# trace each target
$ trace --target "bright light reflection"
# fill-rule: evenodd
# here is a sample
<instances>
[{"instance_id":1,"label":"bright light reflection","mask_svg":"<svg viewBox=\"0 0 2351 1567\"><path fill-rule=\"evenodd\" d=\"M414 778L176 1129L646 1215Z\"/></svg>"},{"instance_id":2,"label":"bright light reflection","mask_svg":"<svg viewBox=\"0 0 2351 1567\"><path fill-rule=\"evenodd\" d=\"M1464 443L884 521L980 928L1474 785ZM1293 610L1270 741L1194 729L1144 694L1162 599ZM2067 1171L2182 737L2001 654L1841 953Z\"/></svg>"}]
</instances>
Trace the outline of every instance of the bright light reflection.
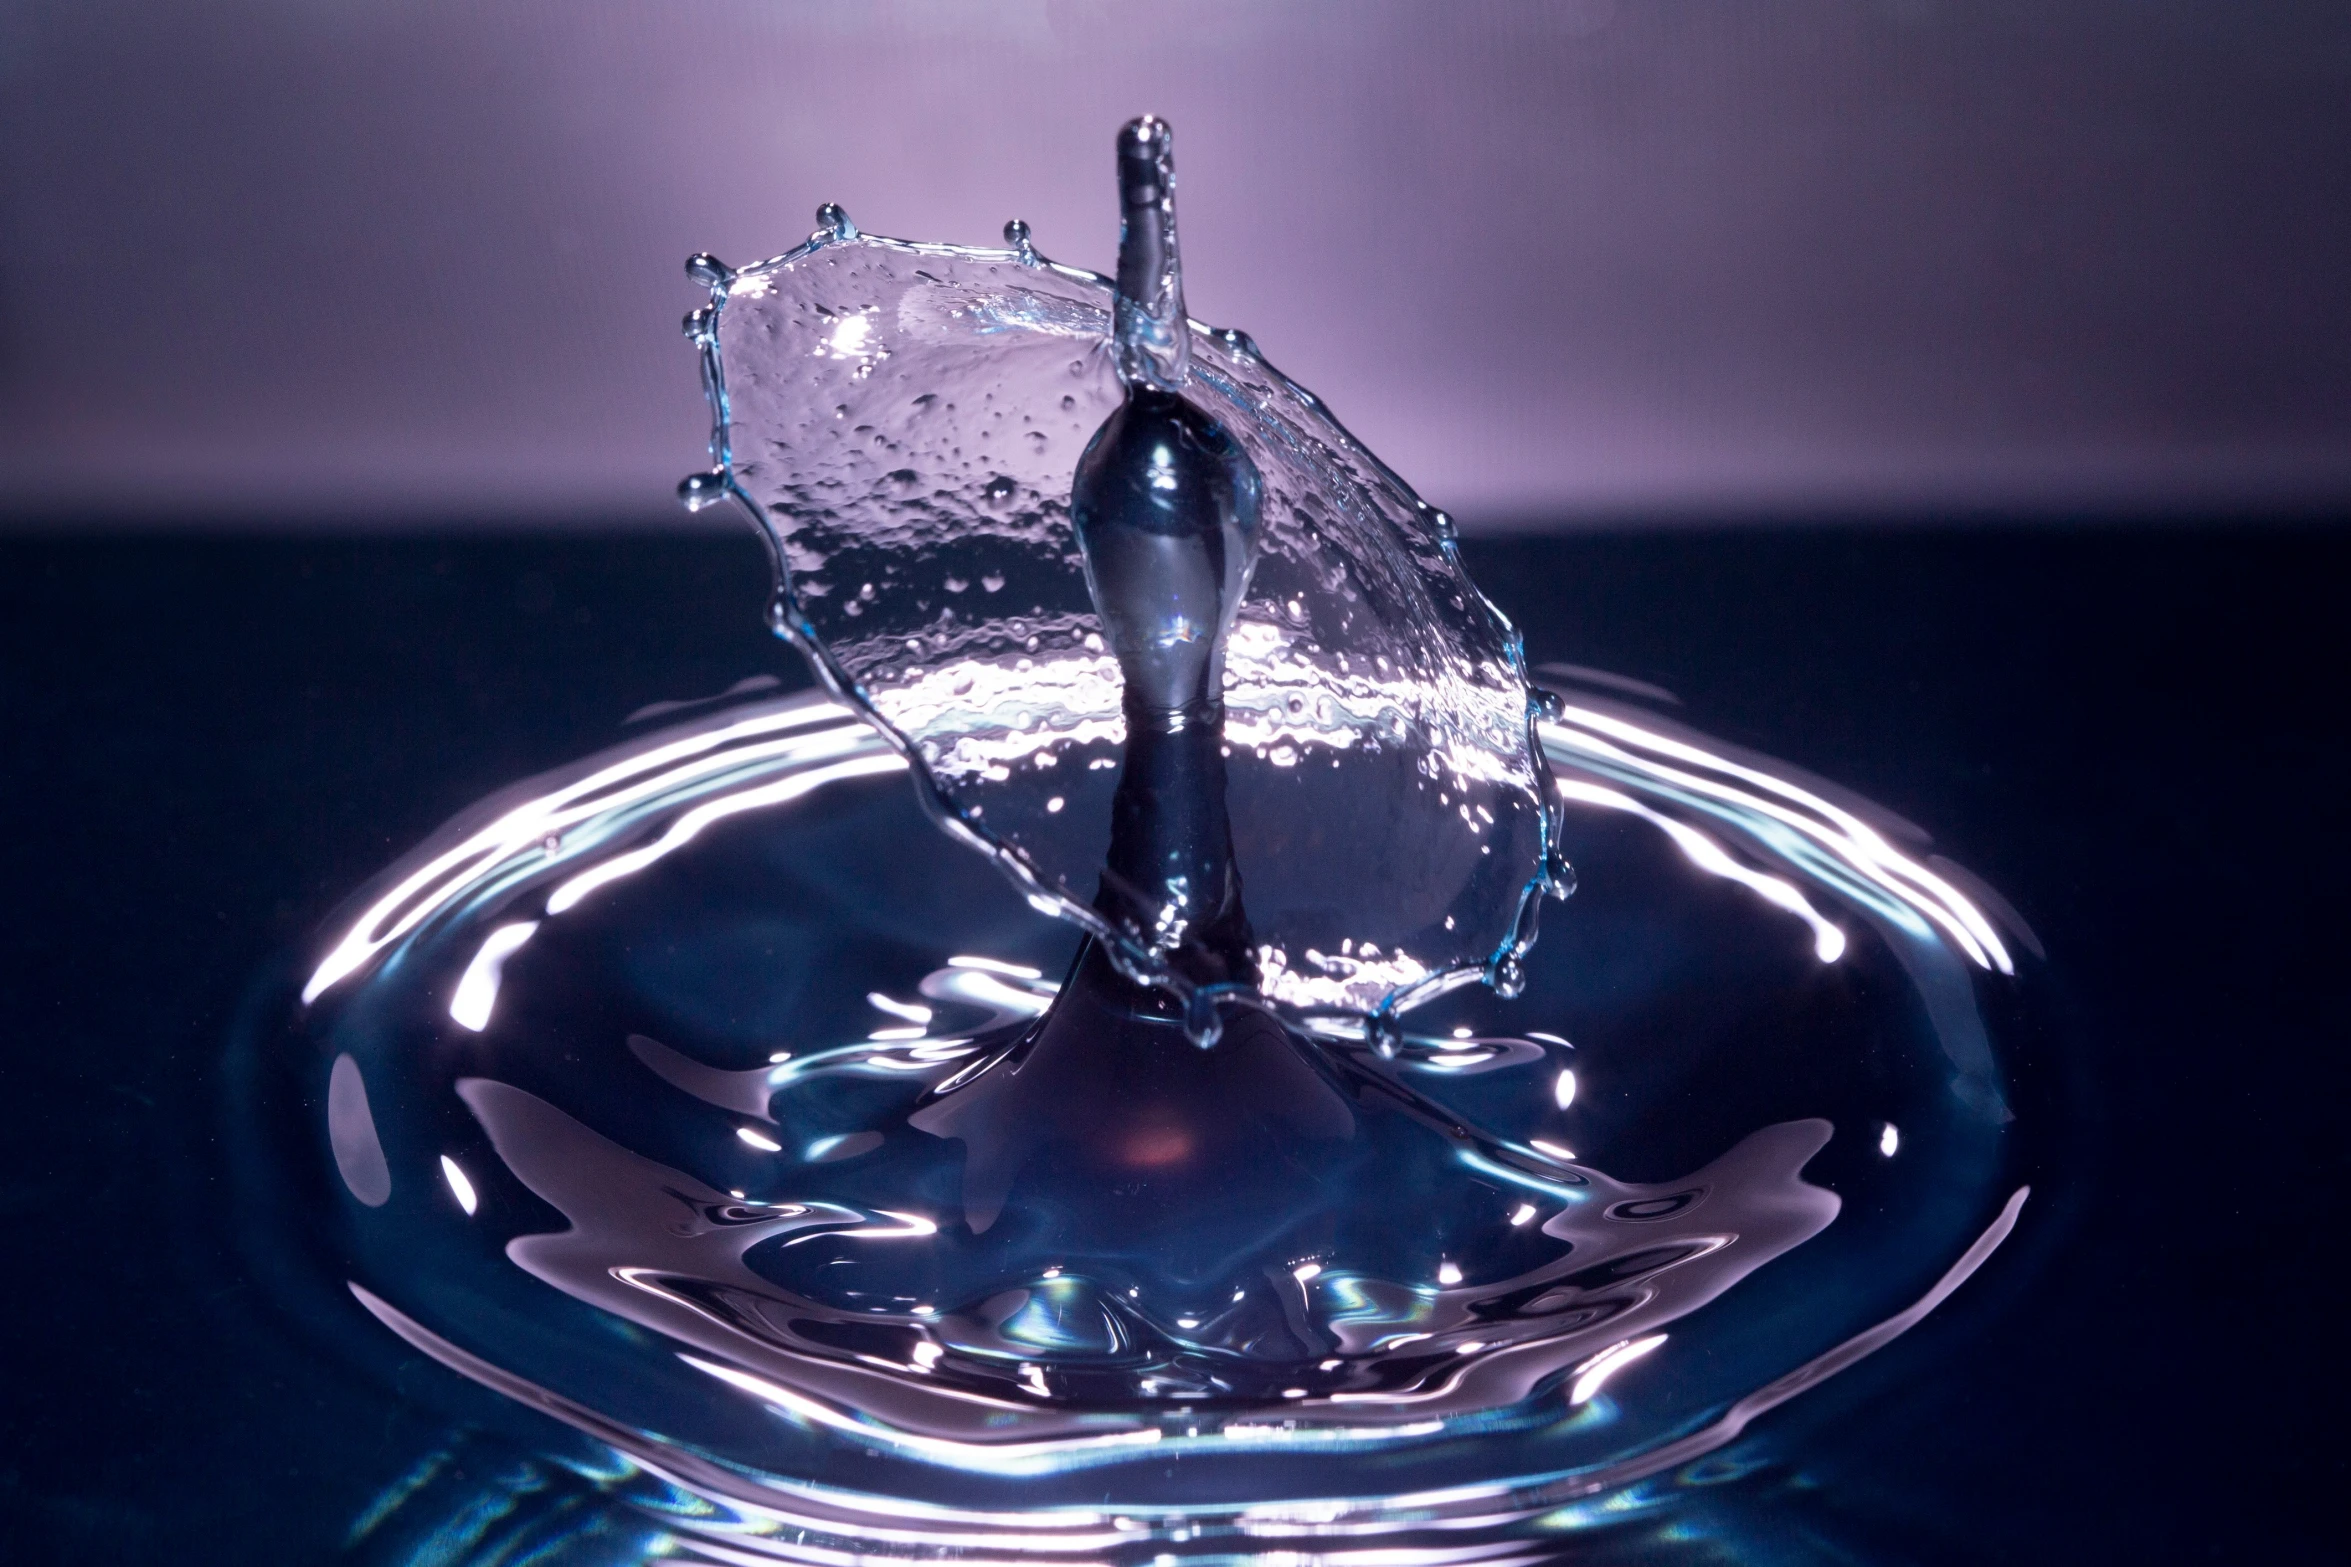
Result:
<instances>
[{"instance_id":1,"label":"bright light reflection","mask_svg":"<svg viewBox=\"0 0 2351 1567\"><path fill-rule=\"evenodd\" d=\"M737 1137L746 1144L761 1151L773 1153L782 1151L782 1145L763 1134L749 1127L739 1127L736 1132Z\"/></svg>"},{"instance_id":2,"label":"bright light reflection","mask_svg":"<svg viewBox=\"0 0 2351 1567\"><path fill-rule=\"evenodd\" d=\"M1040 969L975 955L955 955L948 958L948 967L973 970L1032 980L1040 979L1042 975Z\"/></svg>"},{"instance_id":3,"label":"bright light reflection","mask_svg":"<svg viewBox=\"0 0 2351 1567\"><path fill-rule=\"evenodd\" d=\"M751 763L851 752L875 744L870 731L838 704L810 703L728 724L624 758L548 793L524 802L423 864L375 901L326 955L302 990L306 1005L500 867L525 856L560 857L544 846L581 822L673 790L696 779L732 771Z\"/></svg>"},{"instance_id":4,"label":"bright light reflection","mask_svg":"<svg viewBox=\"0 0 2351 1567\"><path fill-rule=\"evenodd\" d=\"M1858 895L1913 913L1942 928L1977 965L2013 974L2013 962L1987 917L1947 879L1895 849L1875 827L1855 813L1775 775L1596 710L1564 704L1540 728L1547 747L1574 754L1575 760L1596 770L1669 786L1682 801L1763 836L1820 872L1849 883Z\"/></svg>"},{"instance_id":5,"label":"bright light reflection","mask_svg":"<svg viewBox=\"0 0 2351 1567\"><path fill-rule=\"evenodd\" d=\"M1652 1352L1666 1342L1668 1335L1661 1333L1618 1343L1578 1366L1568 1401L1571 1407L1585 1404L1598 1394L1604 1385L1617 1371Z\"/></svg>"},{"instance_id":6,"label":"bright light reflection","mask_svg":"<svg viewBox=\"0 0 2351 1567\"><path fill-rule=\"evenodd\" d=\"M1747 886L1767 901L1800 917L1813 931L1816 956L1824 963L1837 961L1847 948L1844 932L1821 916L1792 882L1741 865L1709 837L1686 824L1661 814L1623 792L1575 779L1560 779L1556 786L1564 799L1636 815L1656 825L1670 837L1692 863L1705 872Z\"/></svg>"},{"instance_id":7,"label":"bright light reflection","mask_svg":"<svg viewBox=\"0 0 2351 1567\"><path fill-rule=\"evenodd\" d=\"M873 323L871 316L856 314L838 320L829 334L828 348L832 358L860 358L866 351Z\"/></svg>"},{"instance_id":8,"label":"bright light reflection","mask_svg":"<svg viewBox=\"0 0 2351 1567\"><path fill-rule=\"evenodd\" d=\"M804 771L765 785L717 797L683 814L653 843L613 857L563 884L547 900L548 915L563 914L601 887L633 875L688 845L707 828L728 817L793 801L831 782L902 770L907 764L895 752L853 758Z\"/></svg>"},{"instance_id":9,"label":"bright light reflection","mask_svg":"<svg viewBox=\"0 0 2351 1567\"><path fill-rule=\"evenodd\" d=\"M469 1217L476 1213L478 1205L478 1195L473 1185L461 1167L450 1156L442 1155L439 1161L445 1180L461 1209Z\"/></svg>"},{"instance_id":10,"label":"bright light reflection","mask_svg":"<svg viewBox=\"0 0 2351 1567\"><path fill-rule=\"evenodd\" d=\"M1877 1146L1882 1156L1888 1158L1894 1157L1899 1149L1900 1137L1897 1127L1891 1123L1887 1123L1882 1128Z\"/></svg>"},{"instance_id":11,"label":"bright light reflection","mask_svg":"<svg viewBox=\"0 0 2351 1567\"><path fill-rule=\"evenodd\" d=\"M935 1015L932 1008L915 1003L901 1001L878 992L872 992L866 998L870 1006L887 1014L901 1018L911 1023L927 1025Z\"/></svg>"},{"instance_id":12,"label":"bright light reflection","mask_svg":"<svg viewBox=\"0 0 2351 1567\"><path fill-rule=\"evenodd\" d=\"M1463 1163L1489 1177L1531 1190L1542 1196L1555 1198L1571 1204L1587 1200L1583 1192L1533 1174L1485 1158L1464 1147L1456 1150L1455 1157ZM1530 1140L1530 1146L1560 1159L1572 1159L1573 1155L1562 1149Z\"/></svg>"},{"instance_id":13,"label":"bright light reflection","mask_svg":"<svg viewBox=\"0 0 2351 1567\"><path fill-rule=\"evenodd\" d=\"M993 1444L972 1443L902 1431L880 1423L858 1419L783 1386L742 1370L681 1353L679 1360L766 1403L791 1417L846 1434L861 1445L885 1447L965 1470L1011 1475L1052 1471L1064 1466L1072 1453L1147 1447L1161 1440L1161 1431L1151 1428L1087 1438ZM1044 1392L1039 1368L1023 1365L1024 1379L1035 1378L1033 1391Z\"/></svg>"},{"instance_id":14,"label":"bright light reflection","mask_svg":"<svg viewBox=\"0 0 2351 1567\"><path fill-rule=\"evenodd\" d=\"M837 1232L847 1238L863 1239L931 1236L938 1232L938 1225L933 1221L918 1215L893 1210L876 1210L886 1217L900 1222L897 1228L886 1228L863 1226L853 1230Z\"/></svg>"},{"instance_id":15,"label":"bright light reflection","mask_svg":"<svg viewBox=\"0 0 2351 1567\"><path fill-rule=\"evenodd\" d=\"M458 1025L476 1033L483 1031L490 1022L506 960L529 939L539 924L535 920L497 927L488 934L454 989L447 1013Z\"/></svg>"},{"instance_id":16,"label":"bright light reflection","mask_svg":"<svg viewBox=\"0 0 2351 1567\"><path fill-rule=\"evenodd\" d=\"M993 1008L999 1008L1015 1016L1040 1016L1050 1008L1052 993L1019 989L1006 984L989 972L971 968L959 972L934 988L945 999L970 1001ZM1032 972L1026 976L1033 981L1041 978Z\"/></svg>"},{"instance_id":17,"label":"bright light reflection","mask_svg":"<svg viewBox=\"0 0 2351 1567\"><path fill-rule=\"evenodd\" d=\"M1572 1105L1577 1091L1577 1083L1574 1071L1564 1068L1558 1075L1554 1087L1554 1097L1556 1106L1564 1111Z\"/></svg>"}]
</instances>

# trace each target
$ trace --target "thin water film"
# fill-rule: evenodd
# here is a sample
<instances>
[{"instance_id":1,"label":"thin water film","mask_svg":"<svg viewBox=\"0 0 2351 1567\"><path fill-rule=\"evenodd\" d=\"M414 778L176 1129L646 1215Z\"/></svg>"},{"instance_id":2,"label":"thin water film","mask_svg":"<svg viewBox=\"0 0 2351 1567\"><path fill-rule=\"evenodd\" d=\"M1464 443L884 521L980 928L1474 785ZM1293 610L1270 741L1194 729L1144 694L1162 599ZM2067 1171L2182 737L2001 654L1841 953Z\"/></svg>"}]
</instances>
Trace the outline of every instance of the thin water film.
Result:
<instances>
[{"instance_id":1,"label":"thin water film","mask_svg":"<svg viewBox=\"0 0 2351 1567\"><path fill-rule=\"evenodd\" d=\"M802 248L734 273L709 267L714 303L688 323L705 344L724 470L693 482L699 496L737 495L772 538L783 570L777 623L812 654L840 693L900 737L953 829L996 854L1042 906L1087 925L1148 969L1157 960L1093 910L1125 728L1119 665L1096 612L1069 512L1073 472L1089 440L1123 401L1109 280L1044 260L1028 242L997 252L861 235L838 214ZM1223 694L1231 824L1264 996L1293 1012L1369 1013L1496 970L1506 980L1531 925L1532 894L1552 871L1539 755L1515 635L1460 568L1449 526L1239 334L1181 322L1186 395L1239 443L1263 481L1255 568L1229 637Z\"/></svg>"}]
</instances>

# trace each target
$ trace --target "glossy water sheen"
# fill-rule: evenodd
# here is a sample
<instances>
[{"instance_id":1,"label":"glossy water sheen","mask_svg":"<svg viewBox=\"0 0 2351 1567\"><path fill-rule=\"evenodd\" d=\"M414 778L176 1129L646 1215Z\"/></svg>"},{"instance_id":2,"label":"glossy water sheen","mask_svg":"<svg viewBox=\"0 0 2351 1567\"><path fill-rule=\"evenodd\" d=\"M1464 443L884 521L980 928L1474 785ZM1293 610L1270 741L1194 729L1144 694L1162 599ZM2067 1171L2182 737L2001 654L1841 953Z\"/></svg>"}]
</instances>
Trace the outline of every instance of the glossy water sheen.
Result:
<instances>
[{"instance_id":1,"label":"glossy water sheen","mask_svg":"<svg viewBox=\"0 0 2351 1567\"><path fill-rule=\"evenodd\" d=\"M701 261L713 302L686 322L702 351L721 468L687 481L689 502L735 497L774 543L781 582L776 618L844 700L874 716L913 761L944 825L993 855L1031 898L1116 944L1130 968L1181 991L1158 952L1101 920L1093 906L1125 725L1118 663L1104 640L1068 508L1079 455L1123 399L1110 279L1043 260L1016 225L1017 249L994 251L868 237L829 207L822 228L790 255L737 271ZM1449 523L1347 435L1316 399L1273 369L1245 336L1184 321L1169 235L1158 348L1184 396L1239 446L1262 483L1253 572L1223 655L1229 804L1263 995L1293 1016L1396 1010L1483 975L1503 978L1529 936L1538 891L1552 881L1539 750L1516 635L1460 568Z\"/></svg>"},{"instance_id":2,"label":"glossy water sheen","mask_svg":"<svg viewBox=\"0 0 2351 1567\"><path fill-rule=\"evenodd\" d=\"M1110 1061L1031 1042L1076 936L934 833L917 809L902 757L845 708L808 699L733 708L528 783L458 821L356 904L289 1013L284 1047L311 1131L288 1156L334 1172L325 1256L342 1283L409 1345L581 1434L564 1453L606 1493L649 1509L688 1559L833 1559L844 1549L1084 1557L1382 1546L1432 1558L1511 1559L1606 1515L1584 1500L1704 1455L1759 1413L1898 1333L1973 1270L2017 1213L2004 1170L2009 945L1980 894L1858 803L1638 710L1568 690L1541 729L1584 887L1531 956L1521 998L1461 990L1415 1012L1398 1058L1382 1061L1352 1022L1233 1029L1217 1048Z\"/></svg>"},{"instance_id":3,"label":"glossy water sheen","mask_svg":"<svg viewBox=\"0 0 2351 1567\"><path fill-rule=\"evenodd\" d=\"M294 1157L332 1170L338 1228L323 1258L355 1300L409 1349L572 1430L562 1454L605 1490L666 1515L672 1550L724 1560L882 1553L1213 1556L1361 1539L1393 1559L1527 1556L1592 1498L1713 1452L1752 1418L1907 1328L1998 1246L2025 1196L2000 1181L2007 1092L1985 1009L2013 962L1979 898L1823 789L1592 695L1530 688L1515 633L1462 574L1449 528L1241 338L1184 319L1168 127L1146 116L1121 132L1118 284L1037 257L866 238L834 207L800 250L740 273L698 257L713 303L695 314L721 465L685 492L745 504L777 550L777 619L839 697L740 706L652 736L483 805L369 893L300 989L282 1079L312 1108ZM1531 952L1537 897L1567 891L1566 848L1595 888L1548 947Z\"/></svg>"}]
</instances>

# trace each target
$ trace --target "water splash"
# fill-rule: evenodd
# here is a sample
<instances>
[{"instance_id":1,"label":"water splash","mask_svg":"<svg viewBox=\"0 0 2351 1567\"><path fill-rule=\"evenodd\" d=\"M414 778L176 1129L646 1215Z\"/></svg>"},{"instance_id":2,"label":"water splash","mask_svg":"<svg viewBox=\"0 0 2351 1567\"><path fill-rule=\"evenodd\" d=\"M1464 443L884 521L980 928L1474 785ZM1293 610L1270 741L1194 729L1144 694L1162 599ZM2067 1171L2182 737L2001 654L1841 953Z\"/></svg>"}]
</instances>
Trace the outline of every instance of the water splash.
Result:
<instances>
[{"instance_id":1,"label":"water splash","mask_svg":"<svg viewBox=\"0 0 2351 1567\"><path fill-rule=\"evenodd\" d=\"M942 1112L965 1086L995 1083L1059 992L1074 940L972 860L926 851L897 753L844 706L801 697L710 712L485 803L354 906L290 1022L297 1082L362 1081L364 1129L319 1123L310 1157L345 1171L328 1238L355 1298L410 1345L699 1498L701 1511L671 1525L762 1559L826 1560L825 1549L1022 1551L1083 1556L1295 1547L1337 1534L1393 1542L1470 1521L1518 1539L1550 1510L1701 1455L1769 1406L1890 1337L1959 1282L2015 1219L2002 1184L2005 1069L1993 1047L1996 921L1954 875L1906 853L1873 816L1773 765L1581 694L1544 723L1568 844L1592 870L1570 935L1533 952L1520 1001L1467 990L1421 1011L1387 1060L1352 1019L1324 1019L1311 1052L1277 1029L1086 1079L1084 1061L1032 1069L1062 1100ZM1222 1072L1249 1073L1259 1097L1199 1150L1180 1111ZM508 946L477 1015L451 1016L465 979L491 946Z\"/></svg>"},{"instance_id":2,"label":"water splash","mask_svg":"<svg viewBox=\"0 0 2351 1567\"><path fill-rule=\"evenodd\" d=\"M386 876L346 918L285 1015L298 1163L335 1172L328 1252L348 1297L411 1349L571 1431L599 1490L665 1516L677 1555L735 1561L885 1554L1141 1558L1363 1542L1397 1560L1517 1560L1587 1499L1704 1457L1769 1409L1894 1338L1963 1283L2015 1224L2026 1193L2004 1178L2010 1085L1992 1022L2016 965L1996 902L1857 800L1588 689L1614 676L1529 687L1514 633L1462 574L1448 527L1239 338L1184 318L1167 128L1143 119L1120 139L1123 234L1117 283L1046 262L1016 224L1002 253L872 239L829 205L807 245L741 273L697 257L713 303L695 313L722 466L683 489L749 506L778 551L777 617L839 699L736 700L484 803ZM1565 891L1569 848L1592 884L1563 940L1532 949L1537 895ZM984 855L939 855L918 808Z\"/></svg>"},{"instance_id":3,"label":"water splash","mask_svg":"<svg viewBox=\"0 0 2351 1567\"><path fill-rule=\"evenodd\" d=\"M1254 932L1257 993L1291 1014L1393 1014L1480 977L1509 985L1532 934L1538 894L1567 885L1550 837L1544 769L1516 634L1460 568L1452 529L1241 335L1183 319L1167 135L1160 125L1134 145L1122 282L1043 259L1022 227L1007 251L912 243L866 235L830 206L809 241L781 258L737 271L697 257L713 302L688 317L714 412L714 469L681 487L690 505L731 498L751 512L776 552L776 620L843 701L878 723L910 761L937 820L996 860L1035 904L1090 931L1127 972L1182 994L1193 984L1148 937L1094 904L1127 718L1118 656L1104 637L1070 511L1073 470L1086 443L1126 401L1122 365L1139 387L1176 390L1225 433L1261 481L1254 566L1232 621L1222 686L1231 829Z\"/></svg>"}]
</instances>

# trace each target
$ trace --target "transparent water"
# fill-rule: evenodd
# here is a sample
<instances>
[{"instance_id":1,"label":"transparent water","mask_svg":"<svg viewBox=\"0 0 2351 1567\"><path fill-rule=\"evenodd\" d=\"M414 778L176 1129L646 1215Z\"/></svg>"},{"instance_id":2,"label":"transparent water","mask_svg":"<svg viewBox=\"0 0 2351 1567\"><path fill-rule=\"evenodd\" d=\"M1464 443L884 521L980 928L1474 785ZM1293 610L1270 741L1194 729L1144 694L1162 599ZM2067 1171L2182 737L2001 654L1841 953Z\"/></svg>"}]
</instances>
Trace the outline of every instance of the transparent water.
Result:
<instances>
[{"instance_id":1,"label":"transparent water","mask_svg":"<svg viewBox=\"0 0 2351 1567\"><path fill-rule=\"evenodd\" d=\"M778 261L712 276L715 305L690 317L717 413L721 472L688 481L696 499L735 495L770 533L782 571L775 617L842 697L899 739L942 826L995 856L1040 903L1081 924L1165 983L1183 982L1092 908L1125 731L1118 663L1105 644L1068 514L1073 469L1088 439L1120 402L1110 280L1044 261L1030 244L998 252L873 238L839 220ZM1224 655L1228 793L1265 995L1291 1012L1373 1013L1484 975L1523 946L1549 866L1540 761L1515 634L1461 570L1450 527L1238 334L1189 325L1189 396L1245 448L1263 482L1255 571Z\"/></svg>"},{"instance_id":2,"label":"transparent water","mask_svg":"<svg viewBox=\"0 0 2351 1567\"><path fill-rule=\"evenodd\" d=\"M1332 1036L1247 1076L1289 1097L1242 1106L1156 1076L1233 1065L1241 1039L1058 1089L1065 1103L988 1106L1008 1134L995 1217L973 1213L978 1139L935 1115L939 1087L994 1056L1043 1009L1076 941L971 856L939 853L891 748L840 706L808 698L729 709L493 800L386 880L347 928L371 948L361 969L290 1013L285 1048L320 1109L306 1157L338 1171L326 1253L347 1287L408 1343L629 1460L599 1482L666 1510L680 1487L711 1506L667 1526L793 1557L859 1539L887 1544L1214 1550L1430 1527L1573 1528L1578 1500L1699 1457L1771 1405L1898 1331L1964 1277L2015 1216L2003 1171L2003 940L1970 894L1815 787L1585 694L1543 727L1584 889L1533 954L1521 998L1464 990L1416 1013L1396 1060ZM547 908L590 877L598 895Z\"/></svg>"},{"instance_id":3,"label":"transparent water","mask_svg":"<svg viewBox=\"0 0 2351 1567\"><path fill-rule=\"evenodd\" d=\"M525 1435L692 1560L838 1560L846 1553L1098 1558L1383 1548L1425 1559L1512 1559L1597 1522L1645 1477L1693 1470L1756 1417L1895 1337L1959 1286L2009 1231L2027 1194L2005 1181L2012 949L1992 898L1864 803L1630 705L1587 670L1529 687L1514 634L1462 573L1447 526L1240 338L1183 322L1170 233L1153 310L1125 310L1135 290L1037 257L868 239L832 208L807 246L742 273L703 263L715 304L691 318L718 415L719 470L687 488L749 505L778 549L777 626L811 655L835 696L738 703L487 800L358 898L285 1012L278 1092L300 1101L281 1168L330 1173L331 1211L301 1218L318 1269L408 1346L538 1418ZM1200 980L1095 895L1125 775L1143 754L1070 517L1070 472L1125 376L1177 379L1245 449L1263 483L1257 556L1225 648L1222 779L1258 981L1206 1031L1183 1004ZM1583 888L1535 946L1532 910L1573 861Z\"/></svg>"}]
</instances>

